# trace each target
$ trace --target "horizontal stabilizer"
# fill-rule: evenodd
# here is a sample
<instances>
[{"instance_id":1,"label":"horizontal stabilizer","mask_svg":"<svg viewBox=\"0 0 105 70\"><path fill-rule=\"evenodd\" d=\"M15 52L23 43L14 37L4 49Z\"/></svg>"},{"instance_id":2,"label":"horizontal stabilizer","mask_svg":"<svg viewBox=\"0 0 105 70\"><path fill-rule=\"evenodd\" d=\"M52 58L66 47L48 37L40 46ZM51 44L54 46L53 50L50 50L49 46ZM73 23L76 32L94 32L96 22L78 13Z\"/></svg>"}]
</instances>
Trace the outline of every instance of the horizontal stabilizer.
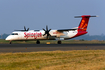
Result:
<instances>
[{"instance_id":1,"label":"horizontal stabilizer","mask_svg":"<svg viewBox=\"0 0 105 70\"><path fill-rule=\"evenodd\" d=\"M97 16L92 16L88 15L85 15L81 16L75 16L75 18L87 17L99 17Z\"/></svg>"}]
</instances>

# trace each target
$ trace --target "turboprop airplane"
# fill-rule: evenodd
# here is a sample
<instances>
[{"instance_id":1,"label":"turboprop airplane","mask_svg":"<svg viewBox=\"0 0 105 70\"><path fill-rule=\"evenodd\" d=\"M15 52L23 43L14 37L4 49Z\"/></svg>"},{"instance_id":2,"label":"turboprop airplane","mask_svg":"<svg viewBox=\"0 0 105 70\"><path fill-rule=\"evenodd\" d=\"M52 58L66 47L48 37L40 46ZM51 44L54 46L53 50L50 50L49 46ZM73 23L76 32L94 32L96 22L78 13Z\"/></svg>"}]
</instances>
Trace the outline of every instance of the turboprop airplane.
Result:
<instances>
[{"instance_id":1,"label":"turboprop airplane","mask_svg":"<svg viewBox=\"0 0 105 70\"><path fill-rule=\"evenodd\" d=\"M36 40L36 44L40 44L40 41L38 40L57 40L57 43L60 44L61 44L61 40L65 40L73 38L79 36L83 35L87 33L87 29L88 23L90 17L95 17L97 16L84 15L80 16L76 16L75 18L79 18L82 17L81 21L78 27L70 29L58 29L56 30L48 29L48 27L47 25L45 30L43 27L43 30L29 30L29 27L27 30L25 26L24 29L25 30L16 30L13 32L12 33L12 34L7 37L6 40L10 41L10 45L12 42L13 41L17 41L24 40L22 41L31 40Z\"/></svg>"}]
</instances>

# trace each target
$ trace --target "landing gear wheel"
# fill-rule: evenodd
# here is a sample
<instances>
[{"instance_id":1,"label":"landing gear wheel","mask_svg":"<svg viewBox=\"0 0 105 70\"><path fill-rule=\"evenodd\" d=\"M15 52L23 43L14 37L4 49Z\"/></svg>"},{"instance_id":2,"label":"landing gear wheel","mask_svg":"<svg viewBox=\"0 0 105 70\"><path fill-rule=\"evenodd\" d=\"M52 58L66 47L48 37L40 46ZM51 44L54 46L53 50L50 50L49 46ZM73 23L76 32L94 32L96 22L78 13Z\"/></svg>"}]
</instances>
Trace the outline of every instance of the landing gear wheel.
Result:
<instances>
[{"instance_id":1,"label":"landing gear wheel","mask_svg":"<svg viewBox=\"0 0 105 70\"><path fill-rule=\"evenodd\" d=\"M12 41L10 41L9 44L12 44Z\"/></svg>"},{"instance_id":2,"label":"landing gear wheel","mask_svg":"<svg viewBox=\"0 0 105 70\"><path fill-rule=\"evenodd\" d=\"M38 40L37 39L36 44L40 44L40 41Z\"/></svg>"},{"instance_id":3,"label":"landing gear wheel","mask_svg":"<svg viewBox=\"0 0 105 70\"><path fill-rule=\"evenodd\" d=\"M61 44L61 41L56 42L59 44Z\"/></svg>"}]
</instances>

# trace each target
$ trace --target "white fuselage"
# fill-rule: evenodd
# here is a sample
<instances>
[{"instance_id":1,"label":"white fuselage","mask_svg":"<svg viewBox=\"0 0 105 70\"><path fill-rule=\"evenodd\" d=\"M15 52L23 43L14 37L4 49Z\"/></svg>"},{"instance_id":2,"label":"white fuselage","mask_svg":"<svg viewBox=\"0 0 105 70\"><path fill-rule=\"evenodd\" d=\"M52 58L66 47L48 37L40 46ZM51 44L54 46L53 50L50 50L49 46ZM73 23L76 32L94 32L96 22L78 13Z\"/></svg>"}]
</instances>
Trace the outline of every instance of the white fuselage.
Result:
<instances>
[{"instance_id":1,"label":"white fuselage","mask_svg":"<svg viewBox=\"0 0 105 70\"><path fill-rule=\"evenodd\" d=\"M57 30L52 30L49 32L51 36L47 37L49 38L47 39L46 35L44 36L42 35L46 32L42 30L37 31L31 30L29 31L23 31L25 32L21 31L18 31L12 32L12 34L7 37L6 40L12 41L17 40L62 40L73 38L78 32L77 30L69 31L57 32Z\"/></svg>"}]
</instances>

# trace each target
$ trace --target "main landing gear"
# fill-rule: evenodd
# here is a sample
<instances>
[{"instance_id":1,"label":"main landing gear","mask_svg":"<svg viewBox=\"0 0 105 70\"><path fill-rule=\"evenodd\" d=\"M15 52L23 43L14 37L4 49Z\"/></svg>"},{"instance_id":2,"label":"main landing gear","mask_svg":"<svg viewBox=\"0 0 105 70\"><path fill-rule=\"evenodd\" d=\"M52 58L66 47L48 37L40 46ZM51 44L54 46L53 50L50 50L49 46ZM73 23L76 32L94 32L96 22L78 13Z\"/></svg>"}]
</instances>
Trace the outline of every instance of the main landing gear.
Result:
<instances>
[{"instance_id":1,"label":"main landing gear","mask_svg":"<svg viewBox=\"0 0 105 70\"><path fill-rule=\"evenodd\" d=\"M37 39L36 44L40 44L40 41L38 40Z\"/></svg>"},{"instance_id":2,"label":"main landing gear","mask_svg":"<svg viewBox=\"0 0 105 70\"><path fill-rule=\"evenodd\" d=\"M56 43L61 44L61 41L60 40Z\"/></svg>"},{"instance_id":3,"label":"main landing gear","mask_svg":"<svg viewBox=\"0 0 105 70\"><path fill-rule=\"evenodd\" d=\"M37 39L36 44L40 44L40 41L38 40ZM58 44L61 44L62 42L60 40L56 43Z\"/></svg>"}]
</instances>

